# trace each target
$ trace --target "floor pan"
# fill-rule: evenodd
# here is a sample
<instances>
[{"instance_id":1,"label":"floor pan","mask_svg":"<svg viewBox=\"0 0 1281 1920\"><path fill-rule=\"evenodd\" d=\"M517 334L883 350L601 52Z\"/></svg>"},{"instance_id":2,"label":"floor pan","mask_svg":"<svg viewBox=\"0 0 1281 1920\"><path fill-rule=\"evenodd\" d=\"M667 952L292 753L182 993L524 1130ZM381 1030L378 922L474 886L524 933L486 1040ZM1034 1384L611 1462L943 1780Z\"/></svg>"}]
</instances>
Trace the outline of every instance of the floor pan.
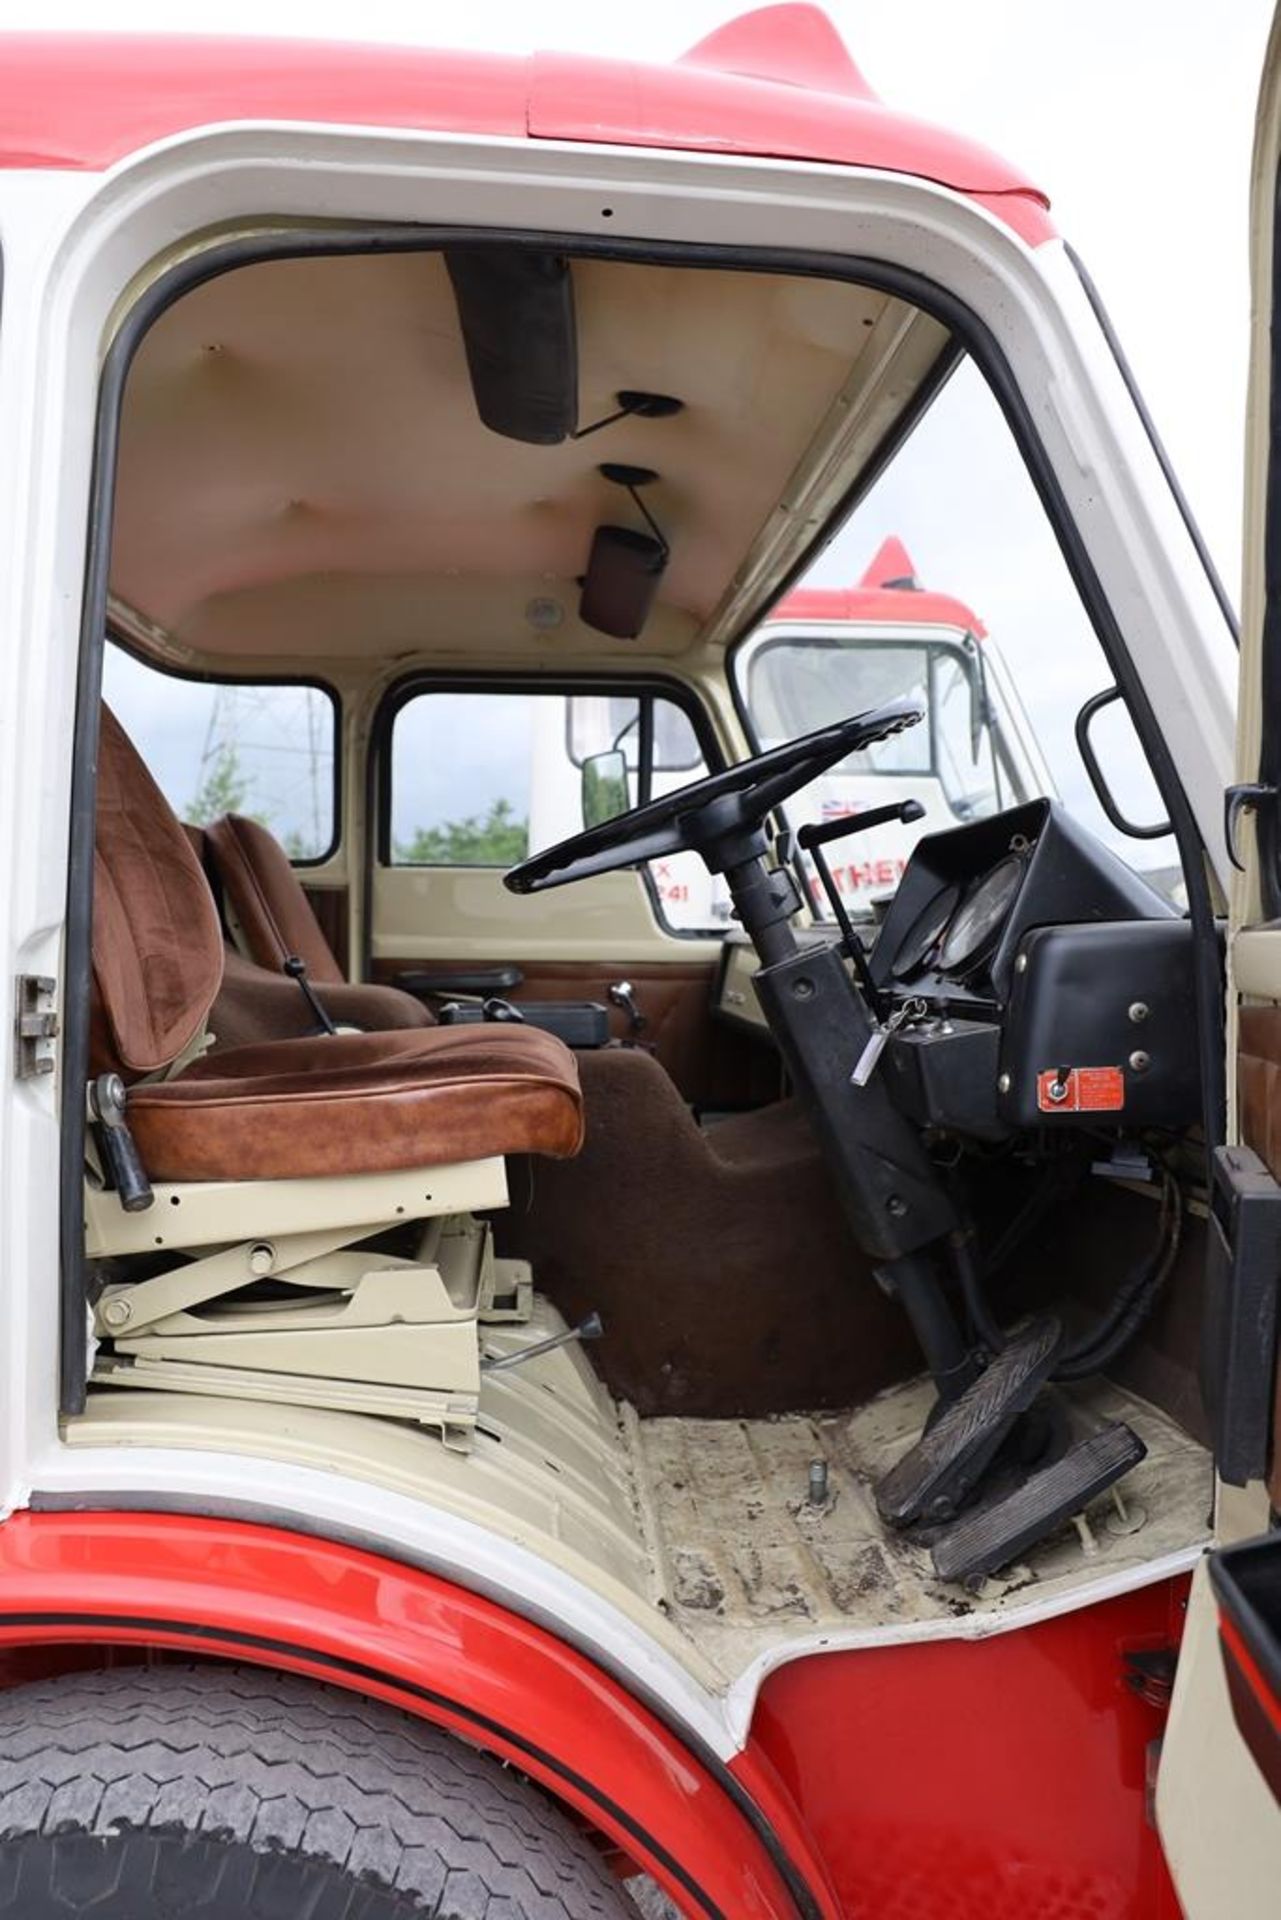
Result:
<instances>
[{"instance_id":1,"label":"floor pan","mask_svg":"<svg viewBox=\"0 0 1281 1920\"><path fill-rule=\"evenodd\" d=\"M631 1423L647 1529L670 1616L714 1663L732 1673L791 1636L829 1631L914 1629L968 1620L972 1631L1030 1605L1069 1596L1073 1588L1111 1575L1119 1578L1207 1538L1212 1485L1210 1455L1156 1409L1102 1382L1073 1391L1073 1399L1090 1417L1128 1422L1145 1443L1148 1455L1110 1495L972 1593L937 1579L927 1550L887 1532L875 1512L872 1485L918 1434L933 1396L927 1382L917 1381L893 1389L855 1412L751 1421L663 1420ZM809 1497L811 1462L826 1463L827 1498L818 1506Z\"/></svg>"},{"instance_id":2,"label":"floor pan","mask_svg":"<svg viewBox=\"0 0 1281 1920\"><path fill-rule=\"evenodd\" d=\"M604 1394L579 1347L569 1346L487 1376L475 1445L465 1453L445 1449L433 1433L394 1420L205 1396L94 1389L85 1415L67 1423L64 1437L75 1448L108 1448L101 1470L115 1484L114 1461L139 1449L242 1456L226 1470L227 1491L263 1484L251 1460L274 1459L367 1483L409 1502L435 1537L433 1515L447 1515L520 1546L622 1610L706 1688L730 1688L749 1667L838 1635L842 1641L998 1630L1024 1608L1067 1606L1100 1583L1141 1584L1151 1565L1194 1552L1206 1539L1212 1486L1209 1455L1179 1428L1146 1404L1101 1383L1072 1390L1086 1415L1129 1422L1149 1449L1146 1459L1080 1523L1071 1523L973 1594L936 1578L927 1551L886 1531L876 1513L871 1487L919 1434L933 1394L926 1380L907 1383L850 1412L749 1420L640 1419ZM507 1354L564 1328L558 1314L540 1299L529 1324L487 1328L486 1350ZM818 1506L808 1496L813 1461L826 1463L827 1498Z\"/></svg>"}]
</instances>

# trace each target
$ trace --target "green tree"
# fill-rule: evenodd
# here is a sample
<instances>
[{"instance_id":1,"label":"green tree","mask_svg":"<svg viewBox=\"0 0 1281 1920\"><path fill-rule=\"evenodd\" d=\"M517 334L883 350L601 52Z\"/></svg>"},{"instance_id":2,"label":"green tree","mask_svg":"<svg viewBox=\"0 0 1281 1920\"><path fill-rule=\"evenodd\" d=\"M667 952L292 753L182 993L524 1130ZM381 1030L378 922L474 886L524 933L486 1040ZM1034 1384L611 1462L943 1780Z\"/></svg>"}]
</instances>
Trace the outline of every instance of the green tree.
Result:
<instances>
[{"instance_id":1,"label":"green tree","mask_svg":"<svg viewBox=\"0 0 1281 1920\"><path fill-rule=\"evenodd\" d=\"M186 814L187 821L195 825L206 825L227 813L243 813L251 788L251 781L241 770L239 756L234 746L225 743L219 750L217 758L210 765L202 783L189 805Z\"/></svg>"},{"instance_id":2,"label":"green tree","mask_svg":"<svg viewBox=\"0 0 1281 1920\"><path fill-rule=\"evenodd\" d=\"M508 867L526 858L528 851L528 819L514 817L509 801L501 798L494 800L485 816L474 815L416 830L410 839L396 844L396 856L401 863L417 865L470 865Z\"/></svg>"}]
</instances>

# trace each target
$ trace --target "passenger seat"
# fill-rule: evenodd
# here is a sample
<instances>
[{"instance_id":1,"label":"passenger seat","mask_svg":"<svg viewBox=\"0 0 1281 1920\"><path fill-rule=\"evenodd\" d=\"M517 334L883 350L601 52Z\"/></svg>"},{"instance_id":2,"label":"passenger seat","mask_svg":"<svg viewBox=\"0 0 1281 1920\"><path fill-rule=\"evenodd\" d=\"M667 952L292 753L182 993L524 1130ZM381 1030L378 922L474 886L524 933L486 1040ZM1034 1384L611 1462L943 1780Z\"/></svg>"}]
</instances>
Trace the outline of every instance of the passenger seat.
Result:
<instances>
[{"instance_id":1,"label":"passenger seat","mask_svg":"<svg viewBox=\"0 0 1281 1920\"><path fill-rule=\"evenodd\" d=\"M209 1019L219 1050L316 1032L316 1019L298 982L284 973L285 961L295 956L305 963L308 982L336 1026L372 1032L434 1027L435 1015L417 997L391 987L346 981L293 867L280 844L266 828L243 816L227 814L204 829L188 826L187 831L234 937L225 954L222 985Z\"/></svg>"}]
</instances>

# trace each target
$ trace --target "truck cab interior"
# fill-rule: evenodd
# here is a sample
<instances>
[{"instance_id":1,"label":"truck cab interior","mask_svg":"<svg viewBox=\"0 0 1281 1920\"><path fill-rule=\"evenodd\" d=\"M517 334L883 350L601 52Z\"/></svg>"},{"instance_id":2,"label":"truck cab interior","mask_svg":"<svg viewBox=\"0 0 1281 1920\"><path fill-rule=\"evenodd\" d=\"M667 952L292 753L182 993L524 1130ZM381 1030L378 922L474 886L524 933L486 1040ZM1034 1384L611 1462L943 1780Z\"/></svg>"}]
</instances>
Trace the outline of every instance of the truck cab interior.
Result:
<instances>
[{"instance_id":1,"label":"truck cab interior","mask_svg":"<svg viewBox=\"0 0 1281 1920\"><path fill-rule=\"evenodd\" d=\"M64 1431L69 1444L199 1448L335 1466L515 1537L605 1595L715 1684L801 1637L1016 1611L1203 1544L1211 1473L1197 1362L1206 1208L1204 1132L1223 1090L1199 981L1215 941L1137 744L1107 741L1127 719L1126 666L1099 634L979 349L898 278L504 236L346 230L236 242L154 286L103 387L108 454L99 479L109 616L83 666L96 772L84 1067L89 1119L68 1148L87 1238L71 1266L64 1344ZM988 538L1019 695L1036 711L1058 790L1031 791L962 651L959 750L937 676L876 659L797 659L811 731L780 741L736 666L779 598L858 527L865 554L916 516L944 560ZM816 798L832 768L884 767L895 821L910 825L913 781L948 763L968 773L952 814L869 886L851 851L873 819ZM1025 535L937 444L991 431L1036 528ZM574 712L594 702L616 714L601 753L574 747ZM534 778L551 737L571 786Z\"/></svg>"}]
</instances>

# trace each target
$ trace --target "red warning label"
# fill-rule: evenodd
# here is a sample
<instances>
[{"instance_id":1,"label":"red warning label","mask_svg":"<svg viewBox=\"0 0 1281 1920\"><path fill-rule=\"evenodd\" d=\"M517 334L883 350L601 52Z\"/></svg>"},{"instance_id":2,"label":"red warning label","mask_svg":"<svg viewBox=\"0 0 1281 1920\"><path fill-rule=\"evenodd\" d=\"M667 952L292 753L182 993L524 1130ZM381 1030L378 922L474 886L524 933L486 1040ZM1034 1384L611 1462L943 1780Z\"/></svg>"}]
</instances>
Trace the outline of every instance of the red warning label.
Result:
<instances>
[{"instance_id":1,"label":"red warning label","mask_svg":"<svg viewBox=\"0 0 1281 1920\"><path fill-rule=\"evenodd\" d=\"M1038 1074L1037 1089L1038 1109L1044 1113L1067 1112L1102 1112L1122 1110L1126 1101L1123 1070L1118 1066L1053 1068Z\"/></svg>"}]
</instances>

